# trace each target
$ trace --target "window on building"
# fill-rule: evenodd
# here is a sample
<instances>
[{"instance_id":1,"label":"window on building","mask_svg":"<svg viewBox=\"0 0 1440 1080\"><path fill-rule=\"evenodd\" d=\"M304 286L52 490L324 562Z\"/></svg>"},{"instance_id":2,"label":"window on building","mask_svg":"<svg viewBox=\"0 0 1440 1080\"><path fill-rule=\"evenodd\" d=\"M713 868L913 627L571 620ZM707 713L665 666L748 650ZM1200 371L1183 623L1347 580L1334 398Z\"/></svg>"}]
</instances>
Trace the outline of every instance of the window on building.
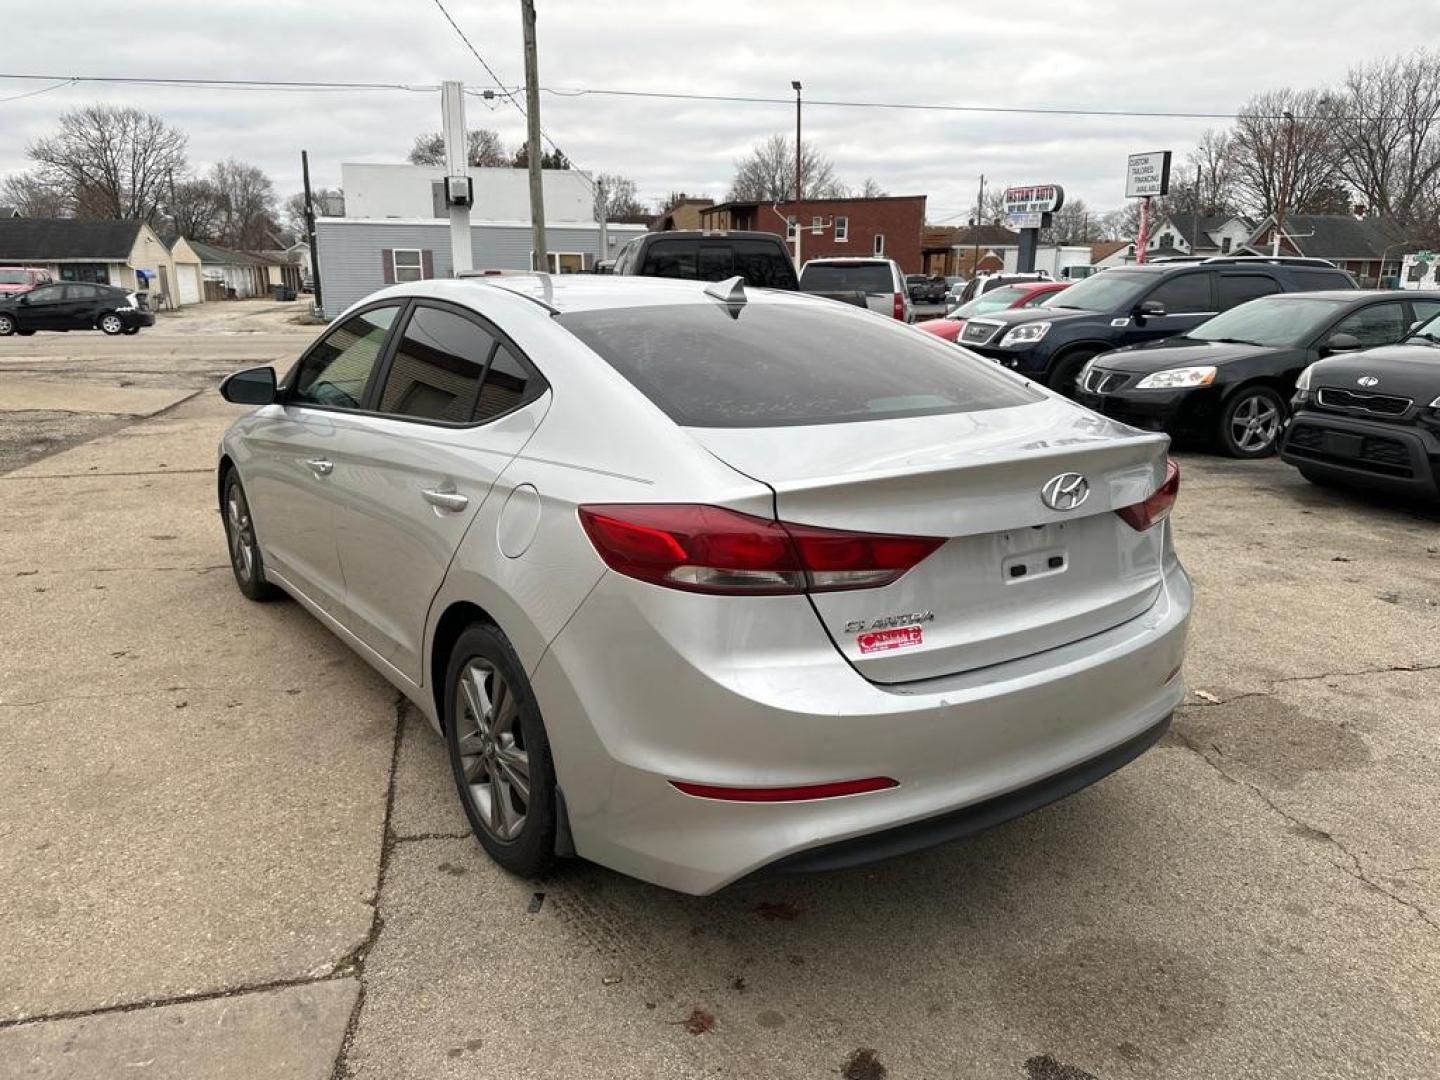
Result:
<instances>
[{"instance_id":1,"label":"window on building","mask_svg":"<svg viewBox=\"0 0 1440 1080\"><path fill-rule=\"evenodd\" d=\"M420 249L394 249L392 253L394 281L398 283L419 281L423 279L423 257Z\"/></svg>"},{"instance_id":2,"label":"window on building","mask_svg":"<svg viewBox=\"0 0 1440 1080\"><path fill-rule=\"evenodd\" d=\"M584 269L584 255L580 253L567 253L547 252L547 261L546 272L553 274L569 274L582 273ZM530 258L532 270L536 269L535 254L532 250Z\"/></svg>"},{"instance_id":3,"label":"window on building","mask_svg":"<svg viewBox=\"0 0 1440 1080\"><path fill-rule=\"evenodd\" d=\"M792 215L787 217L786 222L786 238L791 241L795 240L798 234L798 225L797 218Z\"/></svg>"},{"instance_id":4,"label":"window on building","mask_svg":"<svg viewBox=\"0 0 1440 1080\"><path fill-rule=\"evenodd\" d=\"M876 233L873 238L872 249L874 256L884 256L885 246L885 239L883 233Z\"/></svg>"},{"instance_id":5,"label":"window on building","mask_svg":"<svg viewBox=\"0 0 1440 1080\"><path fill-rule=\"evenodd\" d=\"M813 234L818 235L822 233L823 229L823 218L819 214L812 217L811 229Z\"/></svg>"},{"instance_id":6,"label":"window on building","mask_svg":"<svg viewBox=\"0 0 1440 1080\"><path fill-rule=\"evenodd\" d=\"M1232 245L1232 238L1227 236L1222 238L1221 243L1221 252L1227 254L1231 251Z\"/></svg>"},{"instance_id":7,"label":"window on building","mask_svg":"<svg viewBox=\"0 0 1440 1080\"><path fill-rule=\"evenodd\" d=\"M1169 232L1165 232L1160 235L1156 246L1160 248L1169 247L1174 247L1175 235Z\"/></svg>"},{"instance_id":8,"label":"window on building","mask_svg":"<svg viewBox=\"0 0 1440 1080\"><path fill-rule=\"evenodd\" d=\"M844 216L836 216L834 223L834 240L839 243L848 242L848 217Z\"/></svg>"}]
</instances>

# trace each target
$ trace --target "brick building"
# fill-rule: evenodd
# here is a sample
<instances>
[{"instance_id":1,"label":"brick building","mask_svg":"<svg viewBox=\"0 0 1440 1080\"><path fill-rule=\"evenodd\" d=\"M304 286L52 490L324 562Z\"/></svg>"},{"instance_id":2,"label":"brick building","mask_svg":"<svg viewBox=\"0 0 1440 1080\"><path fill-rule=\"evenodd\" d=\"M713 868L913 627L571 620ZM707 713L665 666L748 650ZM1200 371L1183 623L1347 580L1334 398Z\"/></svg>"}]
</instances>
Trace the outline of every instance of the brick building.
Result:
<instances>
[{"instance_id":1,"label":"brick building","mask_svg":"<svg viewBox=\"0 0 1440 1080\"><path fill-rule=\"evenodd\" d=\"M884 255L895 260L905 273L919 273L922 269L921 237L925 218L926 195L791 201L775 203L764 201L732 201L701 209L702 228L713 230L755 230L775 233L788 239L793 247L798 228L801 261L816 257Z\"/></svg>"}]
</instances>

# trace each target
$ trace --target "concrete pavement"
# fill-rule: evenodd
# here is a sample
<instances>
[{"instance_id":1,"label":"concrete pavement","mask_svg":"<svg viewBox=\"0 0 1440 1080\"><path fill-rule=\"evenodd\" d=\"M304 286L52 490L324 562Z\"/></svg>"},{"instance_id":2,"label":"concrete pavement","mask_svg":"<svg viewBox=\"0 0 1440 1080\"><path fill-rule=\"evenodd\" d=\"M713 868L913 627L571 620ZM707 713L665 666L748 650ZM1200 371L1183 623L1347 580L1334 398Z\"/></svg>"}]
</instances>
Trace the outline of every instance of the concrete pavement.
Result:
<instances>
[{"instance_id":1,"label":"concrete pavement","mask_svg":"<svg viewBox=\"0 0 1440 1080\"><path fill-rule=\"evenodd\" d=\"M1199 595L1188 674L1194 692L1163 744L1099 786L975 841L844 874L746 883L708 899L679 896L576 862L537 884L500 874L466 832L439 741L381 680L293 604L249 605L230 581L210 476L216 436L234 411L205 390L230 366L292 358L314 332L282 322L288 311L223 310L190 323L188 314L132 339L50 335L0 343L0 400L42 381L74 386L69 415L85 417L73 446L0 473L0 1025L0 1060L23 1076L551 1077L755 1076L1103 1078L1198 1077L1406 1077L1440 1075L1440 847L1432 822L1440 761L1440 517L1309 486L1284 465L1187 456L1175 531ZM121 402L136 412L108 412L127 379L183 398ZM26 412L0 410L0 439L23 443Z\"/></svg>"}]
</instances>

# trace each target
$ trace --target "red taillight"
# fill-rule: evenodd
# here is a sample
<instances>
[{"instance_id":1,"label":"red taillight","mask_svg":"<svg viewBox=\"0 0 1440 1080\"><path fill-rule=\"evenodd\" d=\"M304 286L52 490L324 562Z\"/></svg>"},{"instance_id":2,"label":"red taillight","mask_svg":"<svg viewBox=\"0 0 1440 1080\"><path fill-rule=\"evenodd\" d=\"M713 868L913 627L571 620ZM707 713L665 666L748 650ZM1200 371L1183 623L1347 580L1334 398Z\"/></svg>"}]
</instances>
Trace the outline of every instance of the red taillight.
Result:
<instances>
[{"instance_id":1,"label":"red taillight","mask_svg":"<svg viewBox=\"0 0 1440 1080\"><path fill-rule=\"evenodd\" d=\"M893 295L893 317L897 320L904 321L904 294L898 292Z\"/></svg>"},{"instance_id":2,"label":"red taillight","mask_svg":"<svg viewBox=\"0 0 1440 1080\"><path fill-rule=\"evenodd\" d=\"M783 523L713 506L682 504L616 504L579 507L580 521L605 564L622 574L667 587L702 593L769 595L875 587L890 584L944 543L941 538L859 533Z\"/></svg>"},{"instance_id":3,"label":"red taillight","mask_svg":"<svg viewBox=\"0 0 1440 1080\"><path fill-rule=\"evenodd\" d=\"M706 785L672 780L670 784L682 792L696 797L727 801L746 802L786 802L828 798L865 793L897 787L899 782L887 777L874 777L862 779L807 785L780 787L737 787Z\"/></svg>"},{"instance_id":4,"label":"red taillight","mask_svg":"<svg viewBox=\"0 0 1440 1080\"><path fill-rule=\"evenodd\" d=\"M1167 459L1165 480L1160 487L1144 501L1115 510L1117 514L1136 531L1144 531L1159 523L1169 516L1178 495L1180 476L1178 464L1172 459Z\"/></svg>"}]
</instances>

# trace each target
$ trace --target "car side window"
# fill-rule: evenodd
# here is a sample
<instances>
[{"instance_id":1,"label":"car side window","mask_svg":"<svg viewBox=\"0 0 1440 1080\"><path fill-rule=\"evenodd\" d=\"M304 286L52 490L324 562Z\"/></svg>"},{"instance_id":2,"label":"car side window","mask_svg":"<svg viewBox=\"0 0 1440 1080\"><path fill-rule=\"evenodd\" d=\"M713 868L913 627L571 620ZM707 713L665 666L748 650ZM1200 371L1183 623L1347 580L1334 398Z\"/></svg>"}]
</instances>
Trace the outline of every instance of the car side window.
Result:
<instances>
[{"instance_id":1,"label":"car side window","mask_svg":"<svg viewBox=\"0 0 1440 1080\"><path fill-rule=\"evenodd\" d=\"M1211 273L1189 273L1176 275L1159 284L1144 300L1162 302L1167 314L1208 313L1216 310L1211 297Z\"/></svg>"},{"instance_id":2,"label":"car side window","mask_svg":"<svg viewBox=\"0 0 1440 1080\"><path fill-rule=\"evenodd\" d=\"M1281 291L1279 284L1274 278L1263 274L1221 274L1218 280L1218 311L1224 311L1254 299Z\"/></svg>"},{"instance_id":3,"label":"car side window","mask_svg":"<svg viewBox=\"0 0 1440 1080\"><path fill-rule=\"evenodd\" d=\"M1376 346L1394 343L1404 336L1407 330L1404 303L1397 301L1371 305L1347 316L1336 325L1332 333L1351 335L1359 341L1362 347Z\"/></svg>"},{"instance_id":4,"label":"car side window","mask_svg":"<svg viewBox=\"0 0 1440 1080\"><path fill-rule=\"evenodd\" d=\"M693 280L697 277L697 253L698 243L694 241L660 241L652 245L646 254L644 264L639 268L642 275Z\"/></svg>"},{"instance_id":5,"label":"car side window","mask_svg":"<svg viewBox=\"0 0 1440 1080\"><path fill-rule=\"evenodd\" d=\"M379 404L380 413L451 423L469 423L485 371L497 339L474 321L451 312L422 305L414 308L404 328L389 366Z\"/></svg>"},{"instance_id":6,"label":"car side window","mask_svg":"<svg viewBox=\"0 0 1440 1080\"><path fill-rule=\"evenodd\" d=\"M399 309L393 304L359 313L328 333L306 356L299 367L287 396L287 402L357 410L361 406L370 377L386 341L390 327Z\"/></svg>"},{"instance_id":7,"label":"car side window","mask_svg":"<svg viewBox=\"0 0 1440 1080\"><path fill-rule=\"evenodd\" d=\"M29 304L44 304L57 302L63 299L62 286L51 286L32 289L27 295Z\"/></svg>"},{"instance_id":8,"label":"car side window","mask_svg":"<svg viewBox=\"0 0 1440 1080\"><path fill-rule=\"evenodd\" d=\"M474 419L478 422L485 422L511 410L524 403L533 393L535 381L527 368L503 342L496 350L483 382L474 412Z\"/></svg>"}]
</instances>

